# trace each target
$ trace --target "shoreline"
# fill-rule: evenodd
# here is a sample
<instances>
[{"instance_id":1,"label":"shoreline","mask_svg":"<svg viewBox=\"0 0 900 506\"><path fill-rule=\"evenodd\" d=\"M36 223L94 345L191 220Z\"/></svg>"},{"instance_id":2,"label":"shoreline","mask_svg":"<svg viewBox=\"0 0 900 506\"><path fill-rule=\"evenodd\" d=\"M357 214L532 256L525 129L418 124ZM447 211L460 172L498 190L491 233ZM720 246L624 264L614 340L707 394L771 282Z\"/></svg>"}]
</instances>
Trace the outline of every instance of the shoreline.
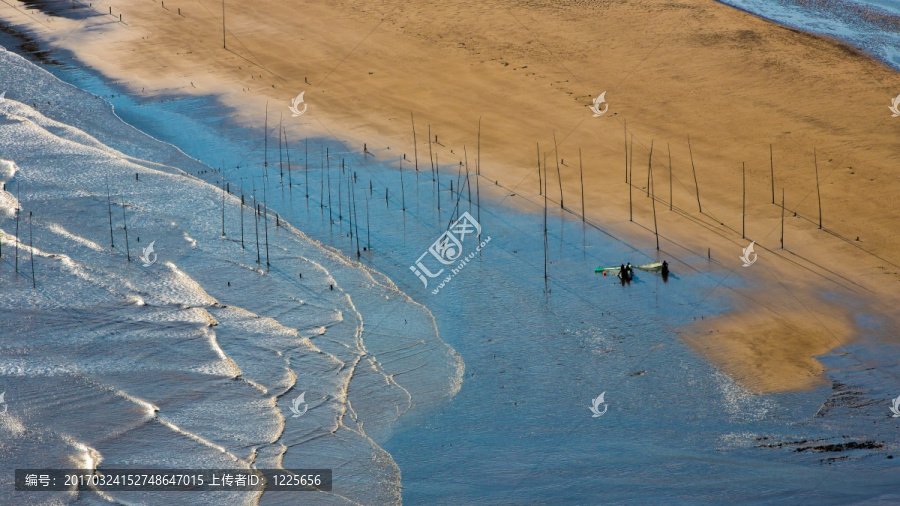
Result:
<instances>
[{"instance_id":1,"label":"shoreline","mask_svg":"<svg viewBox=\"0 0 900 506\"><path fill-rule=\"evenodd\" d=\"M176 30L166 12L153 5L129 5L123 8L126 22L136 19L127 29L94 17L84 24L98 23L104 34L74 32L60 45L105 75L136 92L142 88L217 95L238 113L233 119L244 125L262 126L261 115L250 112L261 110L268 95L287 105L297 90L307 86L300 74L324 75L323 79L312 78L306 100L314 114L303 118L303 127L328 135L338 131L347 145L408 146L413 142L408 118L399 111L415 110L419 155L431 145L443 161L475 146L478 116L485 119L482 134L482 173L514 193L537 196L534 143L524 139L510 147L507 138L539 138L542 153L552 152L552 130L558 130L566 191L574 195L578 185L571 161L578 156L577 145L586 146L586 191L590 199L588 218L638 247L653 247L652 231L636 231L627 219L627 185L622 182L622 125L617 118L628 115L628 128L640 145L632 147L638 207L634 217L646 229L649 225L649 201L641 194L642 166L647 158L648 138L679 139L682 128L667 126L668 115L657 111L674 107L677 117L699 116L706 121L689 129L705 214L692 210L694 196L685 142L675 140L672 160L679 186L674 193L676 205L662 213L659 225L664 251L680 247L698 254L711 247L714 260L724 259L720 265L740 269L739 253L751 239L756 239L761 262L771 279L751 278L753 285L746 294L727 293L741 308L696 328L684 329L685 339L727 373L758 393L812 388L824 382L821 365L814 357L850 341L858 330L853 328L851 313L839 301L822 299L817 293L830 286L847 296L858 290L862 299L881 300L881 317L897 298L888 285L898 279L895 271L887 282L872 279L885 262L862 255L853 243L827 236L802 220L790 218L786 233L786 250L776 262L771 261L778 248L777 227L781 208L768 202L768 150L763 142L766 130L787 121L823 130L821 122L805 110L839 112L829 99L835 88L818 89L798 105L792 92L781 90L779 99L764 91L748 95L772 107L774 119L747 107L757 103L744 97L726 101L706 96L718 106L705 114L694 114L698 99L685 94L687 105L671 104L664 100L656 107L641 104L642 97L667 93L635 93L631 104L614 96L630 96L616 87L608 96L611 116L591 118L585 107L591 103L586 87L566 82L579 74L557 68L558 61L509 50L521 60L515 67L510 60L488 68L486 56L479 64L467 48L461 55L445 43L418 40L428 34L388 33L371 29L378 22L365 18L365 11L329 13L317 6L306 6L306 13L316 12L304 26L322 38L309 53L322 59L308 69L292 69L289 57L299 45L308 50L310 46L294 39L269 47L255 41L249 28L260 20L242 19L232 28L250 53L272 58L263 65L279 77L269 77L261 70L252 77L242 68L247 62L210 44L215 26L185 16L179 23L188 23L204 41L195 54L166 54L194 40L142 43L151 26L163 32ZM698 17L719 16L730 33L739 33L736 41L714 32L706 37L722 60L745 51L729 47L732 43L758 45L774 37L782 45L806 43L799 48L815 50L805 67L818 68L819 60L836 59L839 75L845 66L863 66L870 75L882 72L886 79L898 77L861 52L847 56L845 44L786 28L723 4L685 0L676 4ZM857 166L883 159L882 166L866 175L889 175L890 156L881 156L885 145L872 147L857 161L836 148L819 149L819 168L825 175L823 186L842 206L830 202L825 229L839 213L860 216L837 225L845 236L847 226L867 222L876 224L874 239L864 238L863 245L875 244L871 253L884 258L898 240L889 236L895 212L875 212L849 199L853 196L872 196L862 184L842 192L824 185L840 168L842 157ZM816 216L814 199L810 202L808 176L802 169L776 170L776 179L790 190L786 208L799 210L801 216ZM633 72L662 71L653 44L621 35L620 46L644 43L643 51L624 51L621 61L611 60L628 80ZM816 142L802 133L797 143L784 134L768 139L779 147L774 156L789 160L784 165L807 168L806 156ZM746 242L740 238L740 215L730 216L740 209L740 197L735 205L734 190L740 190L740 154L748 159L748 230ZM718 117L737 107L737 117L748 116L768 127L745 132L727 126L728 119ZM736 76L726 76L722 84L742 91L762 80L747 70L760 70L750 65ZM721 69L707 63L716 59L694 63L684 72L711 81L721 80ZM537 40L538 46L553 46L552 54L579 61L584 55L561 40ZM552 18L559 13L549 8L549 25L571 29L572 38L587 37L583 24ZM606 8L605 14L627 23L642 11L631 5ZM398 62L419 63L416 76L372 78L366 86L366 76L389 74L405 66ZM517 16L542 10L537 7L520 8L507 19L505 29L520 30L528 24ZM458 85L453 80L474 65L482 80ZM659 158L654 150L653 167L661 167L659 181L667 183L668 165L665 153ZM860 114L861 119L876 123L886 100L871 104L872 113ZM684 46L666 49L684 64L701 59L682 54ZM429 122L442 140L437 144L422 141ZM536 91L538 80L549 80L555 94L548 97ZM837 284L824 282L848 264L855 266ZM659 8L652 13L653 19L673 21L672 9ZM76 24L57 19L65 27L40 39L52 41ZM895 184L880 182L874 197L891 194ZM359 50L350 51L338 67L328 57L352 49L359 42ZM126 53L142 55L140 67L122 62ZM444 97L464 97L483 106L457 105ZM852 92L875 96L871 89L839 82ZM683 78L664 83L677 90L688 91ZM733 134L724 147L712 138L714 133ZM845 145L868 142L846 134L842 139ZM453 33L451 20L437 27L439 33ZM597 126L603 136L580 128L583 123ZM287 33L297 26L273 25L272 30ZM751 156L743 146L752 139L758 144ZM782 343L784 332L797 336L788 346ZM362 43L393 52L384 57ZM559 195L552 177L549 182L551 199ZM430 12L463 7L433 5ZM771 65L779 66L778 57L790 58L793 53L784 50ZM507 110L535 112L504 117ZM485 46L498 43L483 33ZM448 116L428 114L437 108L445 111ZM719 331L715 340L707 338L709 330ZM344 24L323 22L343 17ZM615 181L615 194L609 194L610 181ZM822 242L828 246L825 254L817 249ZM386 97L396 98L400 104L390 105ZM658 207L669 199L658 195ZM842 171L841 182L853 180ZM504 61L504 55L490 52L497 59ZM754 328L752 339L743 329ZM511 37L514 42L525 44L521 38ZM401 11L411 20L417 15ZM496 89L511 89L505 95ZM10 22L8 10L2 15ZM755 32L771 32L763 37ZM753 313L761 307L765 314ZM114 47L109 39L120 41ZM421 54L419 61L409 59Z\"/></svg>"}]
</instances>

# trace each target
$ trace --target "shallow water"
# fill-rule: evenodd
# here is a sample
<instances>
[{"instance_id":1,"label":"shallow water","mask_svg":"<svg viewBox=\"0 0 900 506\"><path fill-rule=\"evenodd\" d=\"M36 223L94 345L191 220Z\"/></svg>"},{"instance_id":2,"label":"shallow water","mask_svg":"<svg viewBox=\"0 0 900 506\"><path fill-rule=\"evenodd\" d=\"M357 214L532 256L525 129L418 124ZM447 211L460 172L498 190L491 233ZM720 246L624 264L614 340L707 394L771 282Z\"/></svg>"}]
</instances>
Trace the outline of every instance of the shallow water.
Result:
<instances>
[{"instance_id":1,"label":"shallow water","mask_svg":"<svg viewBox=\"0 0 900 506\"><path fill-rule=\"evenodd\" d=\"M717 0L723 3L741 9L786 26L836 38L865 51L896 69L900 71L900 0L822 0L814 2L803 0Z\"/></svg>"},{"instance_id":2,"label":"shallow water","mask_svg":"<svg viewBox=\"0 0 900 506\"><path fill-rule=\"evenodd\" d=\"M385 164L326 139L309 139L309 171L305 172L306 142L290 137L291 183L283 186L275 134L270 134L267 184L263 168L262 131L247 132L228 122L228 113L211 98L135 99L84 69L73 65L55 70L60 77L109 100L127 122L217 167L223 158L232 193L264 198L269 208L302 232L356 259L358 238L362 262L387 275L398 288L431 310L441 339L458 352L465 364L464 381L453 398L401 414L389 383L368 382L357 398L361 412L384 420L372 429L373 437L396 463L402 477L382 479L385 489L402 484L403 499L409 503L642 502L665 498L681 502L719 501L736 498L792 503L811 501L834 503L888 496L896 468L886 456L897 451L896 422L888 416L886 384L896 384L898 370L883 362L896 351L878 344L881 353L863 362L878 364L877 376L839 353L825 358L835 380L858 390L863 406L835 408L815 417L832 392L828 389L785 395L751 396L684 346L678 338L678 327L727 309L729 290L740 290L741 280L720 267L682 251L666 251L658 257L649 235L637 240L639 247L551 209L548 234L550 293L545 293L541 203L532 190L512 197L482 177L472 195L481 206L462 198L459 205L478 219L488 244L436 296L408 269L447 227L458 196L449 192L465 179L456 163L440 167L440 214L430 169L416 175L405 162L402 186L397 163ZM360 325L374 338L364 343L376 357L417 356L417 351L394 341L409 326L425 326L387 304L377 305L382 295L362 286L348 292L354 306L370 308ZM640 263L669 258L674 273L665 284L658 275L640 272L630 286L593 274L593 267L629 261ZM216 333L234 341L227 354L272 382L278 379L246 337L217 328ZM416 385L427 399L453 395L457 384L404 379L418 368L393 375L399 385ZM882 442L882 449L823 453L808 448L815 445L868 440ZM273 255L272 270L286 280L307 269L291 262L292 245ZM312 323L299 315L294 328L328 326L331 300ZM240 239L239 218L231 213L224 228L233 245ZM590 401L604 391L607 410L602 417L591 418ZM192 164L186 168L217 184L219 175L208 167ZM235 250L242 263L252 265L256 254L255 245ZM129 142L111 135L102 142L121 151ZM271 311L272 299L255 300L254 311ZM338 357L342 344L323 342L319 346ZM502 201L514 198L527 212L514 211ZM348 270L333 265L328 273L337 280ZM348 209L348 179L357 212ZM323 371L314 368L308 382L317 382ZM335 486L352 477L335 472ZM258 293L267 289L246 284L242 289ZM222 326L228 315L210 311ZM214 220L205 226L214 230L222 224ZM199 262L195 270L216 270ZM861 343L852 352L864 357ZM259 329L264 337L275 329Z\"/></svg>"}]
</instances>

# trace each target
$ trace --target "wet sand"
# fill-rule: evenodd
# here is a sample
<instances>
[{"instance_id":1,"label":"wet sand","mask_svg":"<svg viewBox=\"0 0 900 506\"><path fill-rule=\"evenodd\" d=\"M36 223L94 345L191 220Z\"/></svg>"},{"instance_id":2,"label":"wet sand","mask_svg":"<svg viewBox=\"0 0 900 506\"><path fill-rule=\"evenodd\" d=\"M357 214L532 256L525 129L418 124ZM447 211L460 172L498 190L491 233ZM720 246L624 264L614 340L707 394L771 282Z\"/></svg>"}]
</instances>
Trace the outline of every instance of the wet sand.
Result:
<instances>
[{"instance_id":1,"label":"wet sand","mask_svg":"<svg viewBox=\"0 0 900 506\"><path fill-rule=\"evenodd\" d=\"M896 122L887 107L900 89L898 73L845 44L782 27L709 0L555 4L545 0L525 3L362 2L254 3L241 0L226 2L226 50L222 46L221 3L173 2L122 2L92 9L78 7L62 18L4 6L1 18L54 45L74 51L83 61L137 93L160 97L172 93L215 94L234 111L236 121L261 127L267 101L271 118L284 114L289 135L329 134L362 150L363 143L386 159L414 158L410 111L415 115L419 170L430 170L429 148L444 165L467 157L473 166L481 121L481 174L522 198L538 198L537 145L550 170L549 197L580 215L579 149L583 161L587 219L647 250L655 247L651 201L646 195L650 145L663 260L686 270L676 259L712 255L711 276L742 276L745 289L715 288L708 297L729 297L735 309L677 332L718 366L753 391L772 392L810 388L822 383L822 365L814 358L856 337L855 313L861 309L887 318L900 301L897 228L900 210L890 204L900 188L892 170L899 160ZM786 189L785 249L780 249L781 206L773 204L769 144L772 148L777 203ZM630 222L625 143L632 138L634 223ZM744 269L738 256L755 239L758 262ZM588 106L605 90L609 111L594 118ZM308 112L294 119L287 107L303 91ZM819 172L824 230L820 230L813 149ZM746 164L746 228L742 237L742 162ZM556 177L554 133L558 147L563 200ZM698 210L688 134L702 207ZM674 206L669 211L669 175Z\"/></svg>"}]
</instances>

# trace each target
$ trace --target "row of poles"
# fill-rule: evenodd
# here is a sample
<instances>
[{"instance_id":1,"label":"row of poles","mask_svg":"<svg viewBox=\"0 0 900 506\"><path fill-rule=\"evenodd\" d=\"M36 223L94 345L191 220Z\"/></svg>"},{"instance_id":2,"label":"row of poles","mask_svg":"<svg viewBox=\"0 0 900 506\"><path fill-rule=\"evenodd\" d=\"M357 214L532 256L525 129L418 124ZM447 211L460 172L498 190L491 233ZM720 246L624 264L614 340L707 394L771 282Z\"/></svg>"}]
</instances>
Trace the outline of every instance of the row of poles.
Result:
<instances>
[{"instance_id":1,"label":"row of poles","mask_svg":"<svg viewBox=\"0 0 900 506\"><path fill-rule=\"evenodd\" d=\"M634 141L632 133L630 143L626 123L625 128L625 181L629 186L629 221L634 221L633 212L633 199L632 192L634 187L632 175L633 163L633 147ZM654 141L651 141L650 152L648 163L648 173L647 196L653 198L654 229L656 237L657 250L659 250L659 241L657 221L655 206L655 186L653 182L653 171L652 166ZM741 228L742 238L746 238L746 207L747 203L746 186L746 164L742 161L742 223ZM694 161L690 137L688 135L687 140L698 208L698 212L703 213L696 167ZM818 209L818 228L822 230L822 211L820 182L817 159L817 152L814 147L814 163ZM771 203L776 204L773 148L770 143L770 165ZM668 148L669 172L669 202L670 210L673 210L673 179L671 156L671 150ZM784 189L782 187L781 214L781 247L784 248L784 212L785 208ZM584 203L582 203L582 217L584 214ZM582 193L583 189L583 175L582 177Z\"/></svg>"},{"instance_id":2,"label":"row of poles","mask_svg":"<svg viewBox=\"0 0 900 506\"><path fill-rule=\"evenodd\" d=\"M20 198L21 194L20 182L17 181L16 189L17 197L16 195L17 204L14 210L15 218L14 264L16 276L19 274L19 246L20 242L19 237L21 210L22 212L21 202ZM36 283L33 242L33 212L29 210L28 217L29 241L30 263L33 288L36 289ZM2 265L3 251L2 247L3 239L3 233L0 229L0 265ZM5 183L3 189L5 192Z\"/></svg>"},{"instance_id":3,"label":"row of poles","mask_svg":"<svg viewBox=\"0 0 900 506\"><path fill-rule=\"evenodd\" d=\"M262 249L265 251L267 271L270 266L268 240L268 210L265 197L268 184L268 111L266 111L264 168L263 181L263 203L256 201L255 177L251 177L254 214L255 241L257 252L257 264L262 266ZM355 239L357 257L370 248L369 196L373 191L373 184L369 182L370 194L366 196L366 246L360 249L356 198L357 173L347 174L347 203L351 242ZM549 249L547 217L549 200L547 189L550 180L545 157L542 170L540 144L537 148L538 162L539 192L544 198L543 229L545 290L549 291ZM281 120L279 126L279 168L282 190L284 186L284 153L287 157L288 187L292 198L293 179L289 143ZM633 222L633 133L629 142L626 122L625 127L625 179L629 187L629 220ZM656 249L660 250L654 179L652 165L654 144L652 140L649 152L647 196L652 198ZM480 223L480 162L481 122L479 119L475 177L476 181L477 218ZM459 201L462 197L464 185L469 187L469 199L472 203L467 156L465 166L465 183L461 183L461 167L458 175L456 208L448 223L452 223L454 214L458 214ZM324 159L327 173L329 220L333 226L330 149L325 147ZM431 126L428 125L429 153L433 183L440 181L440 166L431 144ZM687 139L699 213L703 213L695 162L689 135ZM554 156L560 195L560 208L565 209L558 145L554 134ZM742 162L742 238L746 238L746 165ZM113 204L107 179L107 199L110 247L115 248L113 229ZM338 186L338 221L343 222L342 182L347 166L342 158ZM225 181L223 163L222 174L222 237L226 236L225 195L230 193L230 184ZM582 154L579 148L579 173L581 192L581 217L584 224L586 217ZM127 206L124 200L121 204L127 262L131 262L126 211ZM819 217L819 228L822 228L821 198L816 150L814 159ZM418 185L418 148L414 117L411 112L411 119L414 147L414 168ZM309 198L309 180L308 139L305 139L305 198ZM240 213L241 247L245 249L244 215L245 197L242 190ZM774 163L773 149L770 143L770 170L772 203L775 204ZM401 185L401 211L406 212L405 187L403 180L403 156L399 161ZM15 215L16 225L15 269L18 274L18 237L21 209L17 207ZM670 147L669 150L669 207L673 210L673 180ZM784 248L784 225L785 203L784 190L782 187L781 214L781 247ZM320 179L320 206L324 214L326 177ZM434 185L440 223L440 189ZM259 221L263 221L263 249L260 248ZM33 252L30 239L32 280L35 287ZM389 188L385 186L385 202L389 206ZM276 213L276 228L280 228L280 216ZM29 230L31 235L32 213L29 211ZM450 180L451 198L455 188ZM368 154L368 148L364 145L364 156ZM2 241L0 241L0 258L2 258Z\"/></svg>"}]
</instances>

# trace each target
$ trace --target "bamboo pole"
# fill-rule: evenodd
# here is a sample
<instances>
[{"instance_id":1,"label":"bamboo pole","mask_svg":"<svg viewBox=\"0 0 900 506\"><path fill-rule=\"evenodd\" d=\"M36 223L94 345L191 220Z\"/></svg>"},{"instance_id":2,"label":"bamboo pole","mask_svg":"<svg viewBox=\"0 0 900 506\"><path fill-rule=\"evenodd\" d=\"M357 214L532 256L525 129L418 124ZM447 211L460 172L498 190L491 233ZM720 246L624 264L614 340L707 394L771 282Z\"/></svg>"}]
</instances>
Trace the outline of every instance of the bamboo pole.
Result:
<instances>
[{"instance_id":1,"label":"bamboo pole","mask_svg":"<svg viewBox=\"0 0 900 506\"><path fill-rule=\"evenodd\" d=\"M351 241L352 245L353 231L353 221L352 208L351 197L352 199L350 187L352 177L351 179L348 173L348 183L347 187L348 195L348 212L349 230Z\"/></svg>"},{"instance_id":2,"label":"bamboo pole","mask_svg":"<svg viewBox=\"0 0 900 506\"><path fill-rule=\"evenodd\" d=\"M323 163L322 147L320 145L320 210L322 211L322 215L324 215L324 198L325 200L324 191L324 185L325 175Z\"/></svg>"},{"instance_id":3,"label":"bamboo pole","mask_svg":"<svg viewBox=\"0 0 900 506\"><path fill-rule=\"evenodd\" d=\"M264 212L263 219L264 223L265 239L265 248L267 261L266 262L267 272L270 266L269 259L268 233L267 224L267 220L268 212L267 208L264 202L263 206Z\"/></svg>"},{"instance_id":4,"label":"bamboo pole","mask_svg":"<svg viewBox=\"0 0 900 506\"><path fill-rule=\"evenodd\" d=\"M651 180L651 173L650 175L651 170L650 168L652 161L652 150L651 148L651 153L650 157L651 157L650 163L648 163L648 173L646 191L646 197L649 198L651 194L650 186Z\"/></svg>"},{"instance_id":5,"label":"bamboo pole","mask_svg":"<svg viewBox=\"0 0 900 506\"><path fill-rule=\"evenodd\" d=\"M623 126L625 146L625 182L628 183L628 162L629 158L628 155L629 151L628 147L627 120L623 120Z\"/></svg>"},{"instance_id":6,"label":"bamboo pole","mask_svg":"<svg viewBox=\"0 0 900 506\"><path fill-rule=\"evenodd\" d=\"M329 148L326 148L326 168L327 176L328 194L329 221L333 226L333 222L332 205L331 198L330 173L330 157Z\"/></svg>"},{"instance_id":7,"label":"bamboo pole","mask_svg":"<svg viewBox=\"0 0 900 506\"><path fill-rule=\"evenodd\" d=\"M412 129L414 141L414 156L415 170L418 174L418 163L417 150L416 133L414 121L414 116L411 110L411 115Z\"/></svg>"},{"instance_id":8,"label":"bamboo pole","mask_svg":"<svg viewBox=\"0 0 900 506\"><path fill-rule=\"evenodd\" d=\"M538 164L539 178L539 195L543 195L544 194L543 189L543 180L541 174L541 161L540 154L539 143L537 143Z\"/></svg>"},{"instance_id":9,"label":"bamboo pole","mask_svg":"<svg viewBox=\"0 0 900 506\"><path fill-rule=\"evenodd\" d=\"M108 177L106 183L108 198L108 206L109 226L111 242L111 248L114 248L114 242L112 226L112 222L111 203L110 191L108 181Z\"/></svg>"},{"instance_id":10,"label":"bamboo pole","mask_svg":"<svg viewBox=\"0 0 900 506\"><path fill-rule=\"evenodd\" d=\"M660 250L658 228L656 212L655 203L655 184L653 179L652 170L652 154L651 157L651 164L648 164L648 172L650 176L649 186L651 193L652 204L654 221L654 228L656 239L656 248L658 252ZM652 141L651 143L651 154L652 152Z\"/></svg>"},{"instance_id":11,"label":"bamboo pole","mask_svg":"<svg viewBox=\"0 0 900 506\"><path fill-rule=\"evenodd\" d=\"M258 224L259 220L258 204L255 198L255 180L251 178L253 188L252 189L252 194L254 202L255 233L256 240L257 258L257 264L261 266L261 258L259 244Z\"/></svg>"},{"instance_id":12,"label":"bamboo pole","mask_svg":"<svg viewBox=\"0 0 900 506\"><path fill-rule=\"evenodd\" d=\"M338 175L339 180L337 185L338 193L339 207L338 211L339 217L339 229L342 230L342 192L341 194L342 188L343 160L342 158L342 166L341 170Z\"/></svg>"},{"instance_id":13,"label":"bamboo pole","mask_svg":"<svg viewBox=\"0 0 900 506\"><path fill-rule=\"evenodd\" d=\"M366 208L366 217L367 221L366 225L367 237L367 250L371 250L370 237L370 229L369 208L369 204L368 197L370 196L365 196Z\"/></svg>"},{"instance_id":14,"label":"bamboo pole","mask_svg":"<svg viewBox=\"0 0 900 506\"><path fill-rule=\"evenodd\" d=\"M431 129L429 123L428 128L429 155L431 166L433 185L434 190L435 173L435 169L434 156L432 151L431 134Z\"/></svg>"},{"instance_id":15,"label":"bamboo pole","mask_svg":"<svg viewBox=\"0 0 900 506\"><path fill-rule=\"evenodd\" d=\"M280 180L283 186L283 169L282 146L283 119L283 113L280 113L279 128L279 143L278 147L279 151L279 164Z\"/></svg>"},{"instance_id":16,"label":"bamboo pole","mask_svg":"<svg viewBox=\"0 0 900 506\"><path fill-rule=\"evenodd\" d=\"M547 191L544 194L543 231L544 261L544 270L545 294L548 290L548 237L547 214L548 200ZM539 172L539 178L541 178L540 165L540 157L538 164ZM546 175L547 171L545 166L544 174Z\"/></svg>"},{"instance_id":17,"label":"bamboo pole","mask_svg":"<svg viewBox=\"0 0 900 506\"><path fill-rule=\"evenodd\" d=\"M18 273L18 260L19 228L21 205L20 184L17 180L17 185L16 210L15 208L16 215L15 238L15 268L16 276Z\"/></svg>"},{"instance_id":18,"label":"bamboo pole","mask_svg":"<svg viewBox=\"0 0 900 506\"><path fill-rule=\"evenodd\" d=\"M405 212L405 186L403 180L403 173L402 164L403 158L401 157L399 162L401 187L402 209L403 212Z\"/></svg>"},{"instance_id":19,"label":"bamboo pole","mask_svg":"<svg viewBox=\"0 0 900 506\"><path fill-rule=\"evenodd\" d=\"M629 191L629 221L633 221L633 183L632 185L633 157L631 160L632 163L629 163L628 181ZM633 133L631 139L631 149L632 147L631 155L633 155Z\"/></svg>"},{"instance_id":20,"label":"bamboo pole","mask_svg":"<svg viewBox=\"0 0 900 506\"><path fill-rule=\"evenodd\" d=\"M669 143L667 141L667 146L669 165L669 173L670 203L670 211L674 210L673 209L673 171L671 159L671 152Z\"/></svg>"},{"instance_id":21,"label":"bamboo pole","mask_svg":"<svg viewBox=\"0 0 900 506\"><path fill-rule=\"evenodd\" d=\"M782 190L781 219L781 249L784 249L784 210L785 205L784 188Z\"/></svg>"},{"instance_id":22,"label":"bamboo pole","mask_svg":"<svg viewBox=\"0 0 900 506\"><path fill-rule=\"evenodd\" d=\"M245 204L245 198L242 192L241 198L240 213L241 235L241 244L243 250L244 248L244 226L243 211ZM242 191L243 193L243 188Z\"/></svg>"},{"instance_id":23,"label":"bamboo pole","mask_svg":"<svg viewBox=\"0 0 900 506\"><path fill-rule=\"evenodd\" d=\"M439 169L439 164L437 154L435 154L435 171L437 178L437 207L440 212L441 207L440 202L440 192Z\"/></svg>"},{"instance_id":24,"label":"bamboo pole","mask_svg":"<svg viewBox=\"0 0 900 506\"><path fill-rule=\"evenodd\" d=\"M303 171L303 175L305 179L306 191L306 199L309 200L309 136L303 140L306 145L306 152L304 155L306 159L305 162L305 167L306 167ZM307 211L310 208L307 206Z\"/></svg>"},{"instance_id":25,"label":"bamboo pole","mask_svg":"<svg viewBox=\"0 0 900 506\"><path fill-rule=\"evenodd\" d=\"M564 209L563 196L563 192L561 180L561 175L559 163L558 145L556 140L555 131L553 132L554 144L554 149L555 159L557 171L560 194L560 203L561 209Z\"/></svg>"},{"instance_id":26,"label":"bamboo pole","mask_svg":"<svg viewBox=\"0 0 900 506\"><path fill-rule=\"evenodd\" d=\"M584 188L583 174L582 155L581 148L579 148L579 165L580 177L581 189L582 211L582 219L584 225L586 218Z\"/></svg>"},{"instance_id":27,"label":"bamboo pole","mask_svg":"<svg viewBox=\"0 0 900 506\"><path fill-rule=\"evenodd\" d=\"M771 142L770 145L770 169L771 185L771 189L772 203L775 204L775 196L774 173L774 167L773 150Z\"/></svg>"},{"instance_id":28,"label":"bamboo pole","mask_svg":"<svg viewBox=\"0 0 900 506\"><path fill-rule=\"evenodd\" d=\"M126 239L126 250L127 260L130 264L130 249L128 235L127 224L127 220L125 207L126 207L125 203L123 200L122 207L123 219L125 239Z\"/></svg>"},{"instance_id":29,"label":"bamboo pole","mask_svg":"<svg viewBox=\"0 0 900 506\"><path fill-rule=\"evenodd\" d=\"M267 163L267 156L268 152L267 148L268 134L268 129L267 124L268 118L268 110L267 112L268 100L266 103L265 115L264 134L264 172L267 181L267 172L268 174L267 168L268 164Z\"/></svg>"},{"instance_id":30,"label":"bamboo pole","mask_svg":"<svg viewBox=\"0 0 900 506\"><path fill-rule=\"evenodd\" d=\"M746 238L745 233L746 202L746 187L745 168L745 164L746 163L742 162L742 238Z\"/></svg>"},{"instance_id":31,"label":"bamboo pole","mask_svg":"<svg viewBox=\"0 0 900 506\"><path fill-rule=\"evenodd\" d=\"M223 170L222 175L223 173L222 185L223 185L222 189L223 193L222 192L221 209L222 227L221 236L224 237L226 236L225 229L225 197L226 191L225 191L224 168L224 161L223 163Z\"/></svg>"},{"instance_id":32,"label":"bamboo pole","mask_svg":"<svg viewBox=\"0 0 900 506\"><path fill-rule=\"evenodd\" d=\"M33 213L29 210L29 239L30 259L32 274L33 288L36 289L36 283L35 272L34 259L33 236Z\"/></svg>"},{"instance_id":33,"label":"bamboo pole","mask_svg":"<svg viewBox=\"0 0 900 506\"><path fill-rule=\"evenodd\" d=\"M814 159L815 167L816 185L818 202L819 216L819 229L822 229L822 206L821 201L820 186L818 172L817 160L816 151L814 147Z\"/></svg>"},{"instance_id":34,"label":"bamboo pole","mask_svg":"<svg viewBox=\"0 0 900 506\"><path fill-rule=\"evenodd\" d=\"M477 219L479 223L481 222L480 213L480 183L479 185L480 177L480 150L481 128L481 117L479 117L478 132L477 154L476 159L476 188L477 210ZM480 231L478 236L480 239Z\"/></svg>"},{"instance_id":35,"label":"bamboo pole","mask_svg":"<svg viewBox=\"0 0 900 506\"><path fill-rule=\"evenodd\" d=\"M289 146L288 141L286 135L286 131L282 128L282 134L284 138L285 148L287 159L289 179L289 195L293 196L292 195L292 179L291 164ZM292 196L291 199L292 204Z\"/></svg>"},{"instance_id":36,"label":"bamboo pole","mask_svg":"<svg viewBox=\"0 0 900 506\"><path fill-rule=\"evenodd\" d=\"M693 175L695 182L696 194L698 206L698 210L702 213L702 207L700 203L699 188L692 152L689 135L687 137L688 141L690 157L691 161Z\"/></svg>"},{"instance_id":37,"label":"bamboo pole","mask_svg":"<svg viewBox=\"0 0 900 506\"><path fill-rule=\"evenodd\" d=\"M356 180L354 178L353 183L352 199L353 205L353 215L355 223L356 223L355 228L355 235L357 250L357 257L359 258L361 255L359 243L358 221L358 217L356 209L355 198L356 194L355 189Z\"/></svg>"}]
</instances>

